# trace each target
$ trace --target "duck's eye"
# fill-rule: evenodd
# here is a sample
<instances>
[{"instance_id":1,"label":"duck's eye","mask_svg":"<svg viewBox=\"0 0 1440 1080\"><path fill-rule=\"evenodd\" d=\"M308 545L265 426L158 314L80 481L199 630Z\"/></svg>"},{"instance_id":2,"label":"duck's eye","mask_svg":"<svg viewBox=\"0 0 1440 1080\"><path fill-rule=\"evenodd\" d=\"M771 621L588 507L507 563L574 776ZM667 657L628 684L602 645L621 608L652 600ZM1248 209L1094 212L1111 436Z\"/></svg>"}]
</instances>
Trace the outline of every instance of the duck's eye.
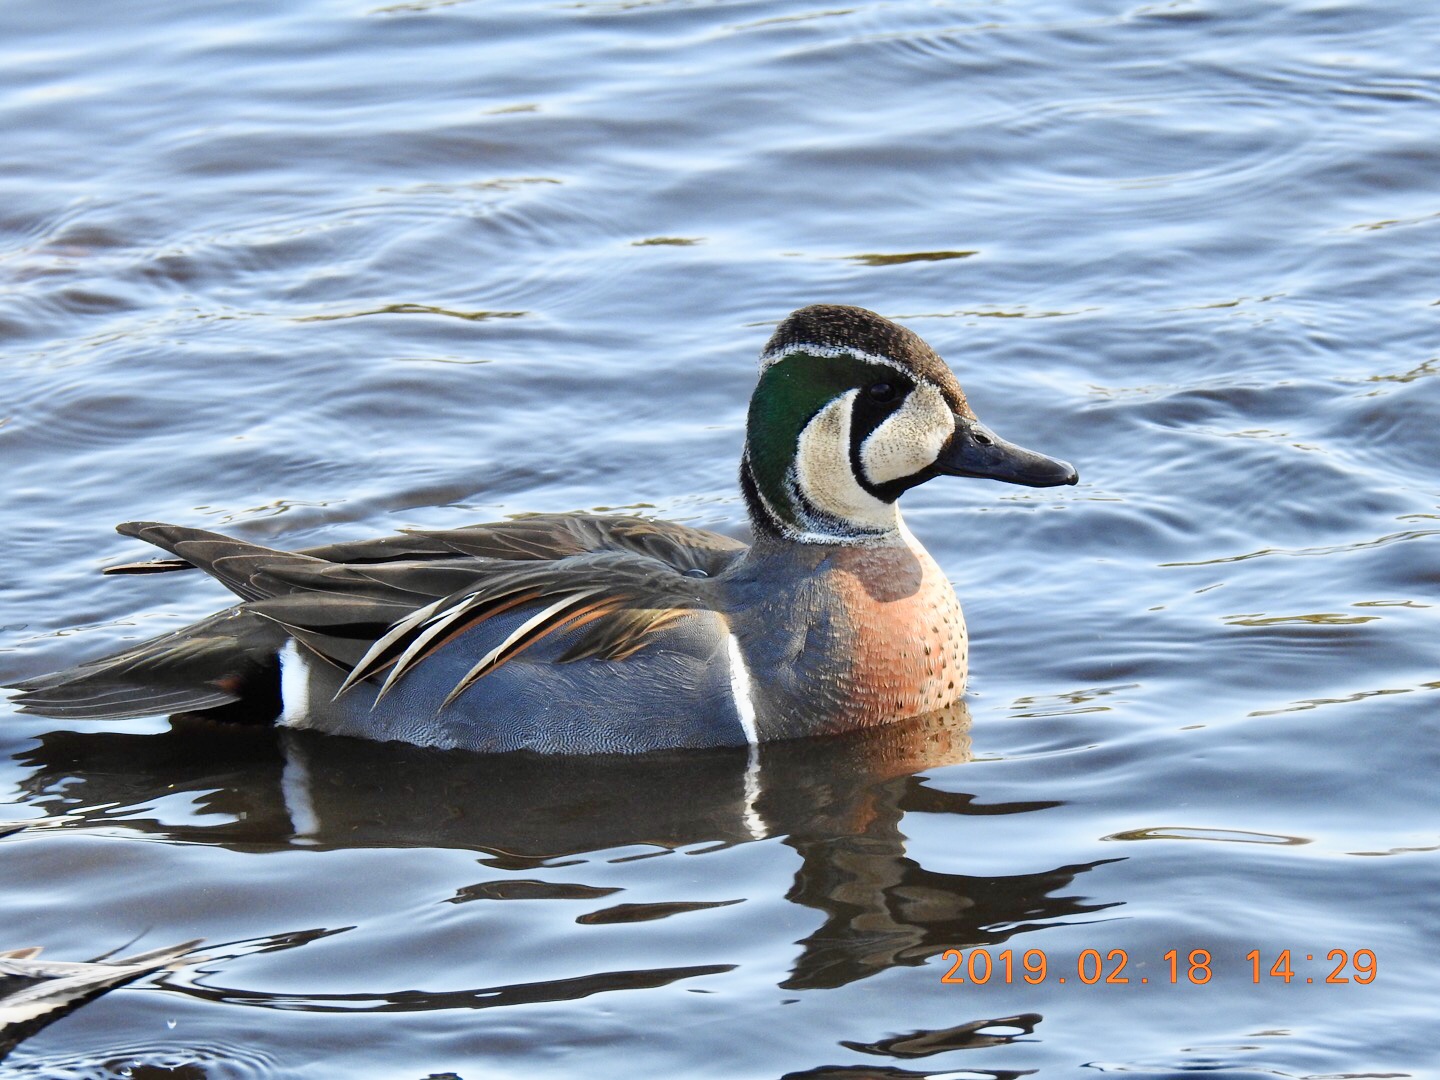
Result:
<instances>
[{"instance_id":1,"label":"duck's eye","mask_svg":"<svg viewBox=\"0 0 1440 1080\"><path fill-rule=\"evenodd\" d=\"M892 384L885 382L878 382L870 386L867 391L868 396L874 401L884 403L892 401L895 396L895 389Z\"/></svg>"}]
</instances>

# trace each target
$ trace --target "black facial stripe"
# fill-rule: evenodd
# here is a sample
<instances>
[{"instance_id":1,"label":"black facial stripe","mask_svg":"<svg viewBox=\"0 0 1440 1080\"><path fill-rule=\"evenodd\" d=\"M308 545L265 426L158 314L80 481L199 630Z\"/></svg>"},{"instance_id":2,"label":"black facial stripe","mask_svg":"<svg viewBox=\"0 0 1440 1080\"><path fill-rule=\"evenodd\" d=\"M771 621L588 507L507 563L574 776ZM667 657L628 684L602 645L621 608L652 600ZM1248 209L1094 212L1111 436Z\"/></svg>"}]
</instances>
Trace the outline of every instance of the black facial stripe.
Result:
<instances>
[{"instance_id":1,"label":"black facial stripe","mask_svg":"<svg viewBox=\"0 0 1440 1080\"><path fill-rule=\"evenodd\" d=\"M912 382L899 374L885 380L895 388L894 398L887 402L875 401L863 387L853 401L851 421L851 436L849 450L851 468L857 482L867 493L886 503L892 503L913 484L909 478L901 478L878 485L871 483L863 466L862 451L864 443L882 423L903 406L914 387Z\"/></svg>"},{"instance_id":2,"label":"black facial stripe","mask_svg":"<svg viewBox=\"0 0 1440 1080\"><path fill-rule=\"evenodd\" d=\"M878 401L868 394L868 385L860 387L852 405L852 434L860 436L858 441L863 441L886 419L901 407L914 387L913 383L897 373L892 377L880 379L893 387L894 395L889 401Z\"/></svg>"}]
</instances>

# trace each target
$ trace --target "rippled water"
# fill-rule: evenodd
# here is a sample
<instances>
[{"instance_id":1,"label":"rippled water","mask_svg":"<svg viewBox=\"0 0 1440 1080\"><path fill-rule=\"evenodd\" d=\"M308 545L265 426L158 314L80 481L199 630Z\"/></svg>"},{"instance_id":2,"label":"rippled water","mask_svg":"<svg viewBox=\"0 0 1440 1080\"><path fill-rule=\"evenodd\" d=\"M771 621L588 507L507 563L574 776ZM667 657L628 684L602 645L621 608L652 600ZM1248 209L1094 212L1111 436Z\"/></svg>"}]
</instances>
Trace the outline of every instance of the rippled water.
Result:
<instances>
[{"instance_id":1,"label":"rippled water","mask_svg":"<svg viewBox=\"0 0 1440 1080\"><path fill-rule=\"evenodd\" d=\"M1432 5L1394 2L910 2L823 8L796 2L146 4L121 0L82 19L67 5L0 6L0 340L4 344L1 682L41 673L185 622L226 602L202 580L100 579L98 567L141 554L109 528L135 516L203 525L286 547L540 511L629 506L733 532L744 527L733 478L755 355L776 319L809 301L857 302L908 323L952 361L981 417L1006 436L1078 463L1083 484L1056 492L939 481L907 498L909 521L956 583L974 635L969 713L836 743L770 747L756 781L729 752L596 762L510 761L145 721L67 726L0 707L6 816L37 823L0 841L0 948L41 945L57 960L205 938L202 962L113 991L22 1043L0 1068L22 1077L1008 1077L1026 1074L1423 1075L1432 1070L1440 815L1436 815L1440 454L1440 248L1440 17ZM988 983L943 983L951 949L987 948L998 969ZM1335 948L1378 958L1372 983L1326 984ZM1129 983L1084 983L1077 963L1090 948L1111 975L1125 950ZM1189 981L1193 949L1211 953L1209 982ZM1288 948L1293 979L1267 973Z\"/></svg>"}]
</instances>

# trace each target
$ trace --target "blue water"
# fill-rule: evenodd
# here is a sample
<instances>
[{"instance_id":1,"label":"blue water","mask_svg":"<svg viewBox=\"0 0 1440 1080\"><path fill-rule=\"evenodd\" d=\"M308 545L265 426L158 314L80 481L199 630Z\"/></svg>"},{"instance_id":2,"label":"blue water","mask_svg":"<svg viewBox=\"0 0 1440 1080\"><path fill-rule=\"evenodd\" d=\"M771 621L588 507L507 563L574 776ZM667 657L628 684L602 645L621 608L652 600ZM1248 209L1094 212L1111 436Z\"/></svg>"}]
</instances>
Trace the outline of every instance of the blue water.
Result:
<instances>
[{"instance_id":1,"label":"blue water","mask_svg":"<svg viewBox=\"0 0 1440 1080\"><path fill-rule=\"evenodd\" d=\"M99 567L145 555L110 526L133 517L178 521L288 547L542 511L628 507L738 534L745 525L734 477L756 353L776 320L806 302L859 303L908 324L951 360L979 415L1002 435L1078 464L1083 483L1057 492L940 480L906 497L907 519L957 585L974 637L968 715L861 739L767 750L757 779L730 753L591 763L515 762L144 721L64 724L0 709L0 816L35 824L0 840L0 949L36 945L65 961L204 938L198 963L111 992L20 1044L0 1075L54 1078L1010 1077L1019 1075L1426 1076L1439 1069L1433 1006L1440 867L1437 587L1440 583L1439 11L1415 2L896 2L825 8L797 1L120 3L82 14L69 5L0 5L0 461L3 465L0 682L40 674L180 625L227 602L200 578L103 579ZM1013 979L945 985L950 949L1012 950ZM1083 949L1129 983L1082 982ZM1211 953L1209 982L1189 981L1194 949ZM1373 982L1353 982L1362 949L1378 959ZM1290 949L1292 979L1267 972Z\"/></svg>"}]
</instances>

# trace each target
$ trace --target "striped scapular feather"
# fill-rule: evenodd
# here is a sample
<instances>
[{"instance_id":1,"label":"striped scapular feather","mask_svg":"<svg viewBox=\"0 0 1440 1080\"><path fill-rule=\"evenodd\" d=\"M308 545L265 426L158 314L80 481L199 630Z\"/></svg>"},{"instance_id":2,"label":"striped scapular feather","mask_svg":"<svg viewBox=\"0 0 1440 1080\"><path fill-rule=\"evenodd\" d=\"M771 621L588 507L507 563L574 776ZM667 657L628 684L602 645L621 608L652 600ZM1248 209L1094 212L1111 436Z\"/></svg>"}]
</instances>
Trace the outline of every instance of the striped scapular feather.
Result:
<instances>
[{"instance_id":1,"label":"striped scapular feather","mask_svg":"<svg viewBox=\"0 0 1440 1080\"><path fill-rule=\"evenodd\" d=\"M430 617L421 629L413 633L411 641L394 660L390 673L382 684L377 695L377 701L386 694L405 673L422 657L429 654L454 637L488 619L538 598L540 594L539 589L521 589L509 594L490 597L473 594L450 609L443 610Z\"/></svg>"},{"instance_id":2,"label":"striped scapular feather","mask_svg":"<svg viewBox=\"0 0 1440 1080\"><path fill-rule=\"evenodd\" d=\"M621 608L614 611L589 633L577 641L559 657L559 662L567 663L591 659L626 660L645 645L648 636L676 622L686 614L688 609L666 608Z\"/></svg>"},{"instance_id":3,"label":"striped scapular feather","mask_svg":"<svg viewBox=\"0 0 1440 1080\"><path fill-rule=\"evenodd\" d=\"M596 587L565 596L525 621L470 669L442 703L442 708L447 707L467 689L482 677L499 667L546 636L564 630L586 615L599 618L599 608L612 606L616 602L613 598L608 604L603 601L579 613L568 612L575 605L601 591Z\"/></svg>"}]
</instances>

